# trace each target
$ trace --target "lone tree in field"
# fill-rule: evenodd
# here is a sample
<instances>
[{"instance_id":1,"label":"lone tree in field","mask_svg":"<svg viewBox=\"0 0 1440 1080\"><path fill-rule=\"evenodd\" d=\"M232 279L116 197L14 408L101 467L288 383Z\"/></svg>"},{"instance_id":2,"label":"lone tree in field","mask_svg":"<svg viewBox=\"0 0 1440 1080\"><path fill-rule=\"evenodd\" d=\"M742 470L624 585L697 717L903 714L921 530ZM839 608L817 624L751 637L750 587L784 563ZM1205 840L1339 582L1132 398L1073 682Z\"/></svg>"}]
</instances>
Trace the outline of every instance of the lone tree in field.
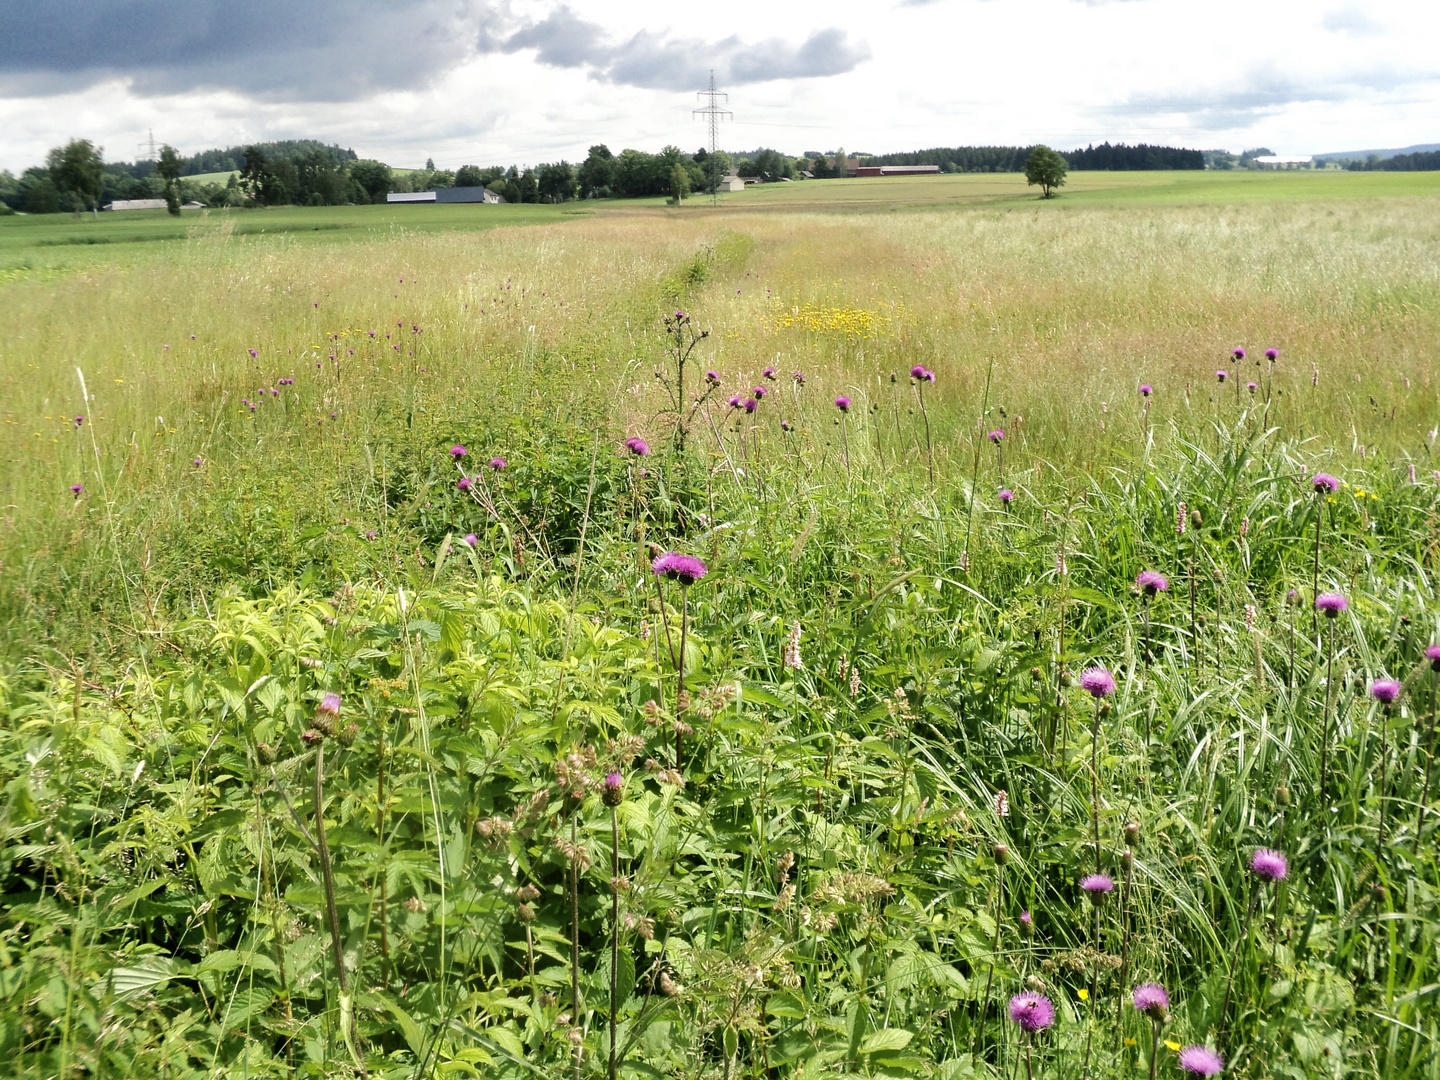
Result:
<instances>
[{"instance_id":1,"label":"lone tree in field","mask_svg":"<svg viewBox=\"0 0 1440 1080\"><path fill-rule=\"evenodd\" d=\"M169 213L174 216L179 216L181 212L181 205L179 189L179 180L181 175L182 163L180 156L175 149L167 144L161 148L156 170L164 183L164 195Z\"/></svg>"},{"instance_id":2,"label":"lone tree in field","mask_svg":"<svg viewBox=\"0 0 1440 1080\"><path fill-rule=\"evenodd\" d=\"M1027 158L1024 170L1028 185L1041 185L1043 198L1051 198L1055 190L1066 183L1067 163L1059 153L1042 144L1034 147Z\"/></svg>"}]
</instances>

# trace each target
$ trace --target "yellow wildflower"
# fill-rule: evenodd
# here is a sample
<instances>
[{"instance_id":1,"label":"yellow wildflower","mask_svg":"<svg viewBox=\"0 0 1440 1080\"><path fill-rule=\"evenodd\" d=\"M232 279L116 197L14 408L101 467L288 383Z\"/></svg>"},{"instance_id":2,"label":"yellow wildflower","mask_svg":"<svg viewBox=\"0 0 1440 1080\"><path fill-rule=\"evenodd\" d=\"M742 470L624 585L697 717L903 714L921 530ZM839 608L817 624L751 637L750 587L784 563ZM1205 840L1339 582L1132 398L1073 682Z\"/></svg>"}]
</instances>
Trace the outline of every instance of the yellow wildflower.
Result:
<instances>
[{"instance_id":1,"label":"yellow wildflower","mask_svg":"<svg viewBox=\"0 0 1440 1080\"><path fill-rule=\"evenodd\" d=\"M1166 1040L1164 1045L1171 1050L1177 1052L1181 1049L1181 1045L1179 1042L1172 1040Z\"/></svg>"},{"instance_id":2,"label":"yellow wildflower","mask_svg":"<svg viewBox=\"0 0 1440 1080\"><path fill-rule=\"evenodd\" d=\"M1081 1002L1085 1002L1089 1000L1089 994L1088 989L1082 988L1078 992L1078 997Z\"/></svg>"}]
</instances>

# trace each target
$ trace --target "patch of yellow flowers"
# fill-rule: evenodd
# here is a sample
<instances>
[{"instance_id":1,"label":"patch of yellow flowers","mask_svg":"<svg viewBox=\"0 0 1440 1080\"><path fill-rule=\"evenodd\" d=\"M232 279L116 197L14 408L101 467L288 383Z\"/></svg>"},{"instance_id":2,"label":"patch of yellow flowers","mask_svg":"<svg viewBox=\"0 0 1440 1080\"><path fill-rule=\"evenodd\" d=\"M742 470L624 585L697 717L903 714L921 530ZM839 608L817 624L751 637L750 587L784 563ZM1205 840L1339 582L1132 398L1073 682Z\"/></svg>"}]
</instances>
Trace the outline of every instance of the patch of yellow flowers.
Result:
<instances>
[{"instance_id":1,"label":"patch of yellow flowers","mask_svg":"<svg viewBox=\"0 0 1440 1080\"><path fill-rule=\"evenodd\" d=\"M875 311L853 306L840 306L806 303L782 312L775 318L774 325L776 329L800 328L813 333L827 333L862 339L876 339L894 317L894 313Z\"/></svg>"}]
</instances>

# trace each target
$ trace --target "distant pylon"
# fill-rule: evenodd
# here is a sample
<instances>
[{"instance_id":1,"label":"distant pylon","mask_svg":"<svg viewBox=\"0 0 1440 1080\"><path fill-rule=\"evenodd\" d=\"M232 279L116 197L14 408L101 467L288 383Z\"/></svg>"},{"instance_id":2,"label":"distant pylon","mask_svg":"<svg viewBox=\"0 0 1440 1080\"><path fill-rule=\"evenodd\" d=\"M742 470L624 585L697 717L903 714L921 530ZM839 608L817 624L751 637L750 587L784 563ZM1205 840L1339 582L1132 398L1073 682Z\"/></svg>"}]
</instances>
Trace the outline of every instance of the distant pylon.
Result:
<instances>
[{"instance_id":1,"label":"distant pylon","mask_svg":"<svg viewBox=\"0 0 1440 1080\"><path fill-rule=\"evenodd\" d=\"M148 141L142 142L137 145L137 159L144 161L156 161L158 156L156 144L153 134L153 129L150 129Z\"/></svg>"},{"instance_id":2,"label":"distant pylon","mask_svg":"<svg viewBox=\"0 0 1440 1080\"><path fill-rule=\"evenodd\" d=\"M708 89L697 93L697 97L707 101L706 106L693 111L693 115L704 116L708 122L709 142L709 153L712 160L718 149L718 128L723 117L733 120L733 113L720 107L720 101L728 102L728 94L716 88L713 68L711 69ZM713 165L711 165L712 175L712 205L718 205L718 187L719 177L713 174Z\"/></svg>"}]
</instances>

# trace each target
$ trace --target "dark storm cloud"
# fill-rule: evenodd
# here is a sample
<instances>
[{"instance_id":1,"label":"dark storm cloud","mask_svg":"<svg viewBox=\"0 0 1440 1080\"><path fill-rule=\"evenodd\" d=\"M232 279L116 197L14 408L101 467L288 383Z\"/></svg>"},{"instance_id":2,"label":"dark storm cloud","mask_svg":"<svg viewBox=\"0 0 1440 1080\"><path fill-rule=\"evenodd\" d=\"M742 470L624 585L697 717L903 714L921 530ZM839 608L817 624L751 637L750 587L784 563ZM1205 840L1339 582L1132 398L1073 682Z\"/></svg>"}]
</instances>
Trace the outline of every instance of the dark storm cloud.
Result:
<instances>
[{"instance_id":1,"label":"dark storm cloud","mask_svg":"<svg viewBox=\"0 0 1440 1080\"><path fill-rule=\"evenodd\" d=\"M0 0L0 93L39 95L81 88L110 77L125 77L140 94L167 94L202 88L230 89L255 97L309 100L353 100L380 90L422 85L475 53L475 43L486 33L487 8L477 0L23 0Z\"/></svg>"},{"instance_id":2,"label":"dark storm cloud","mask_svg":"<svg viewBox=\"0 0 1440 1080\"><path fill-rule=\"evenodd\" d=\"M798 45L775 38L749 44L733 36L715 42L673 37L663 33L642 32L622 41L610 41L602 27L581 18L562 5L544 19L528 25L492 46L506 52L533 50L539 62L555 67L584 69L597 79L617 84L664 89L693 89L704 84L713 68L721 85L737 85L779 79L814 78L851 71L871 54L866 46L852 44L843 32L835 28L819 29Z\"/></svg>"}]
</instances>

